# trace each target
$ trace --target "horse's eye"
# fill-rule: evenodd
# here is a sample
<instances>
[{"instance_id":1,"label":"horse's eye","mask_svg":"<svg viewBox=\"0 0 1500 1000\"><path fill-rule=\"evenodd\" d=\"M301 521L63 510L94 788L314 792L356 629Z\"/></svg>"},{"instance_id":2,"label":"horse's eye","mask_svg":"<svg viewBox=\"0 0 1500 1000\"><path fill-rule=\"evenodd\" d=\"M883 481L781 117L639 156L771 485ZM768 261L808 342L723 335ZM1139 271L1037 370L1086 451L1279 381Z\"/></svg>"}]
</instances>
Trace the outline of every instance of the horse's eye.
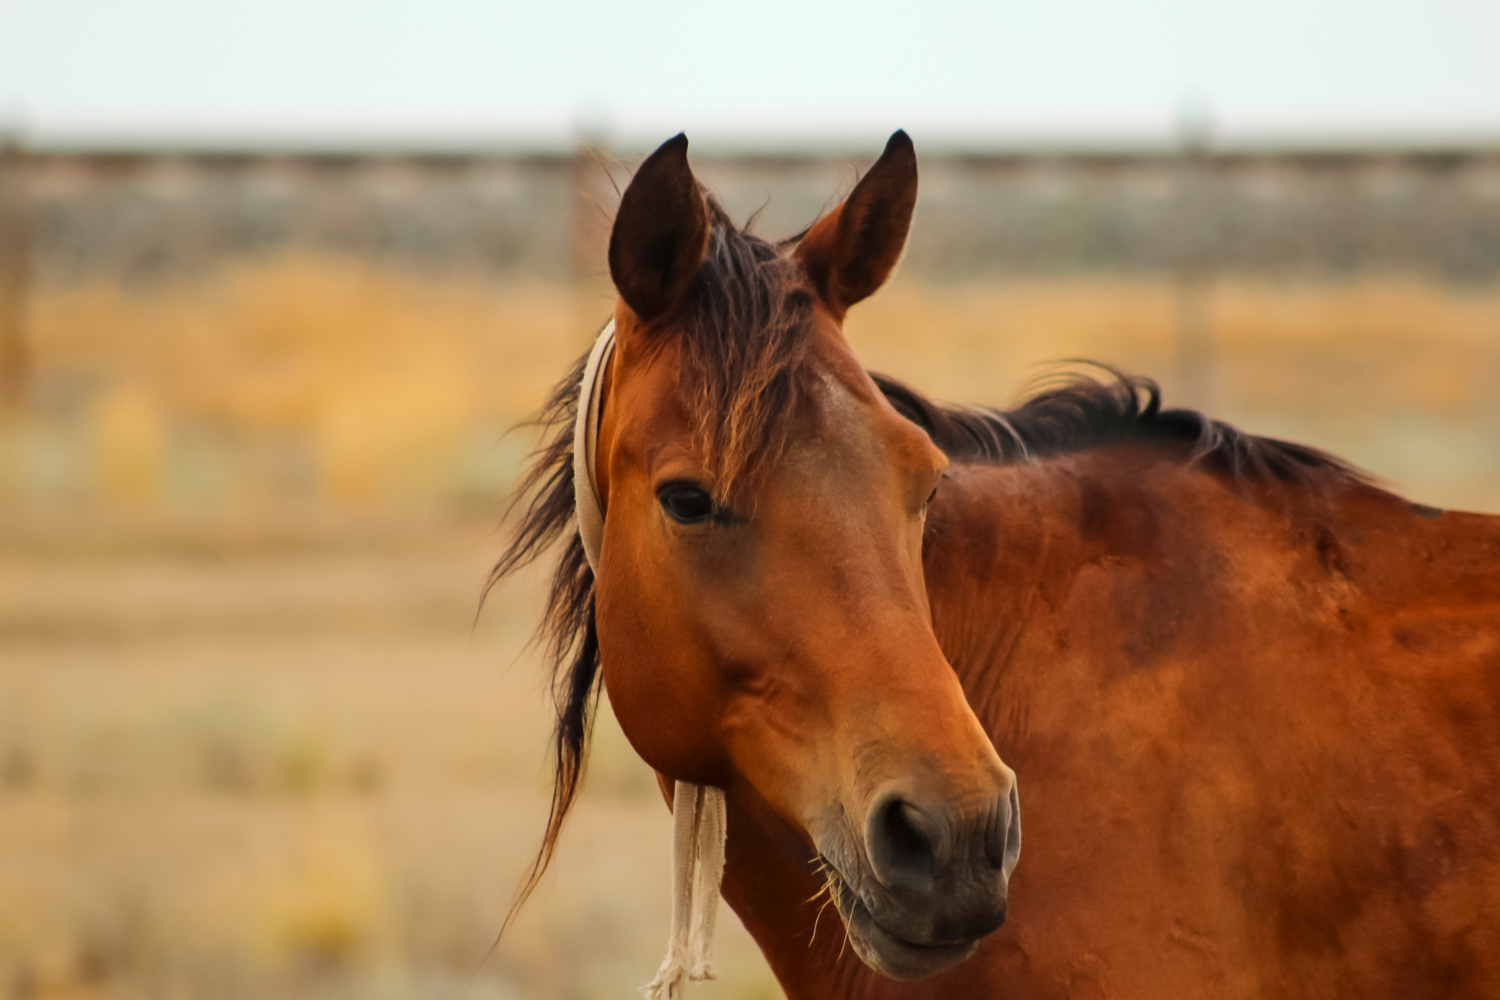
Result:
<instances>
[{"instance_id":1,"label":"horse's eye","mask_svg":"<svg viewBox=\"0 0 1500 1000\"><path fill-rule=\"evenodd\" d=\"M693 484L680 482L666 484L658 492L658 498L662 506L669 516L680 523L689 524L699 523L706 520L714 514L714 506L711 496L706 492Z\"/></svg>"}]
</instances>

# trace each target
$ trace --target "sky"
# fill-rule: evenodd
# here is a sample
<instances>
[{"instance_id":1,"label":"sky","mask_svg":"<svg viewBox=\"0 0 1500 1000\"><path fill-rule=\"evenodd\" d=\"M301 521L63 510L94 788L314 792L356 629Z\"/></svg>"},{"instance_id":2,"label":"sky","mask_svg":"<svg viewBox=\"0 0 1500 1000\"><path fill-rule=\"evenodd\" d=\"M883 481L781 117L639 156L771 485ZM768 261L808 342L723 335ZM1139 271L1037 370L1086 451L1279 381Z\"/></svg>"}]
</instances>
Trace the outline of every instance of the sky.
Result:
<instances>
[{"instance_id":1,"label":"sky","mask_svg":"<svg viewBox=\"0 0 1500 1000\"><path fill-rule=\"evenodd\" d=\"M876 146L897 126L932 145L1170 142L1184 119L1208 121L1215 140L1228 144L1500 141L1500 0L1030 0L917 0L820 3L809 0L532 0L0 0L0 125L39 145L567 147L581 130L624 146L653 144L680 130L709 145Z\"/></svg>"}]
</instances>

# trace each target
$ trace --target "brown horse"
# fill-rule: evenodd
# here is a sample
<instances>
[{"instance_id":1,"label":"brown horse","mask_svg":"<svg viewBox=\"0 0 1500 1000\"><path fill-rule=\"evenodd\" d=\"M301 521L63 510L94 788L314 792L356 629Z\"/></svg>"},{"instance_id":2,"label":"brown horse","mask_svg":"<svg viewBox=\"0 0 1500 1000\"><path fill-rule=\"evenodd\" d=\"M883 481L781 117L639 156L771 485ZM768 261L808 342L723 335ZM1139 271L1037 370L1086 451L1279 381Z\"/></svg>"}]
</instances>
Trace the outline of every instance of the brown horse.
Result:
<instances>
[{"instance_id":1,"label":"brown horse","mask_svg":"<svg viewBox=\"0 0 1500 1000\"><path fill-rule=\"evenodd\" d=\"M644 161L622 199L609 246L618 345L605 375L595 474L606 512L597 580L588 567L573 520L572 446L579 371L561 383L544 418L558 429L530 473L531 500L496 579L562 540L547 622L558 660L557 787L539 874L578 788L600 676L626 736L660 777L722 787L730 804L725 896L759 943L788 997L1500 997L1500 518L1425 509L1376 488L1341 462L1306 447L1250 436L1191 411L1162 409L1153 383L1119 376L1052 389L1011 412L940 407L899 383L865 373L840 332L845 311L884 283L904 247L917 187L911 141L898 132L849 198L800 237L775 245L736 228L693 178L680 135ZM826 887L848 934L813 935ZM1026 791L1026 858L1010 877L1021 844L1015 768Z\"/></svg>"}]
</instances>

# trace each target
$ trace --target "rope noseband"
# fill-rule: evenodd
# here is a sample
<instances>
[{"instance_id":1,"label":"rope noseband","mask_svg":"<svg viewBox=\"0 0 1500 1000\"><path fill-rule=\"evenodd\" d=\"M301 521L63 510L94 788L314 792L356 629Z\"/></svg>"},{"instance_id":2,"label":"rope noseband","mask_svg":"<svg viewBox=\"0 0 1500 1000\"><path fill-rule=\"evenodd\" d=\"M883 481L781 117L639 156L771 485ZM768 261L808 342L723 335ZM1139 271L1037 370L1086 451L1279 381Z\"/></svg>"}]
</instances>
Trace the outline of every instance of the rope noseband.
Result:
<instances>
[{"instance_id":1,"label":"rope noseband","mask_svg":"<svg viewBox=\"0 0 1500 1000\"><path fill-rule=\"evenodd\" d=\"M676 781L673 802L674 824L671 927L666 955L653 980L641 989L649 1000L681 1000L688 980L714 979L710 951L724 865L727 824L725 794L720 788ZM597 578L603 535L604 512L595 477L598 426L601 400L600 386L614 348L614 320L603 328L586 362L580 386L573 453L576 520L587 560Z\"/></svg>"}]
</instances>

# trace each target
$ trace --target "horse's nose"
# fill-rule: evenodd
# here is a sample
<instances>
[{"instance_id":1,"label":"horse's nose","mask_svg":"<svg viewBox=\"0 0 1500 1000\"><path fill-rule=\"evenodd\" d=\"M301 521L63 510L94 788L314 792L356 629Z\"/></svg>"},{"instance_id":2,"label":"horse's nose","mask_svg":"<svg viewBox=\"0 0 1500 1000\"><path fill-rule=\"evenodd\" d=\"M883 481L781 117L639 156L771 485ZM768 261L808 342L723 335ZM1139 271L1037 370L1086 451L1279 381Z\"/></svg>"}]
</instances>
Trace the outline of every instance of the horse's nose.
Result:
<instances>
[{"instance_id":1,"label":"horse's nose","mask_svg":"<svg viewBox=\"0 0 1500 1000\"><path fill-rule=\"evenodd\" d=\"M875 875L887 888L921 894L931 892L939 875L946 869L951 859L955 825L947 810L934 803L918 804L899 792L890 791L877 798L868 816L866 827L866 847Z\"/></svg>"},{"instance_id":2,"label":"horse's nose","mask_svg":"<svg viewBox=\"0 0 1500 1000\"><path fill-rule=\"evenodd\" d=\"M888 787L875 797L867 817L865 833L867 853L876 878L886 887L899 892L924 893L932 891L944 876L969 874L983 879L986 872L1008 875L1017 860L1020 844L1019 809L1014 773L1003 767L992 792L982 807L961 813L942 800L923 794L917 787Z\"/></svg>"}]
</instances>

